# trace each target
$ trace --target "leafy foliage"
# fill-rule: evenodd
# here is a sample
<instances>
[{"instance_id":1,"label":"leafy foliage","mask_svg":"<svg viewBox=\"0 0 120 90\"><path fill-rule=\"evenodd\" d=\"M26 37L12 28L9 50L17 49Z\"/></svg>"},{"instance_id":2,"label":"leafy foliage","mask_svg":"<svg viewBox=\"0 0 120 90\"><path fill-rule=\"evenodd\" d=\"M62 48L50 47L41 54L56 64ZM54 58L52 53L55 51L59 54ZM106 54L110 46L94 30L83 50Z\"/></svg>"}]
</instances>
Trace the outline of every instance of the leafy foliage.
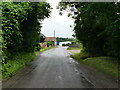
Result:
<instances>
[{"instance_id":1,"label":"leafy foliage","mask_svg":"<svg viewBox=\"0 0 120 90\"><path fill-rule=\"evenodd\" d=\"M94 2L94 3L76 2L62 2L59 4L59 8L61 13L65 10L69 11L70 13L67 15L75 19L74 26L75 26L74 28L75 34L78 40L83 44L84 50L96 56L97 55L103 55L116 57L120 57L120 47L119 49L120 43L119 44L120 40L120 7L119 3L109 2L100 3Z\"/></svg>"},{"instance_id":2,"label":"leafy foliage","mask_svg":"<svg viewBox=\"0 0 120 90\"><path fill-rule=\"evenodd\" d=\"M27 65L30 65L28 63L34 60L36 56L35 53L20 53L17 55L13 57L15 58L8 61L7 62L7 63L2 65L2 70L1 68L2 74L2 78L9 78L14 75L15 75L18 70L19 72L19 70Z\"/></svg>"},{"instance_id":3,"label":"leafy foliage","mask_svg":"<svg viewBox=\"0 0 120 90\"><path fill-rule=\"evenodd\" d=\"M5 61L12 58L13 58L16 53L16 55L19 54L21 52L25 52L29 53L30 52L34 52L35 49L37 44L38 44L40 36L40 31L41 25L40 21L41 21L46 18L49 17L50 9L50 5L48 3L44 2L3 2L2 5L2 29L3 47L3 63L7 62Z\"/></svg>"},{"instance_id":4,"label":"leafy foliage","mask_svg":"<svg viewBox=\"0 0 120 90\"><path fill-rule=\"evenodd\" d=\"M73 38L67 38L57 37L57 39L56 37L57 41L61 42L70 41L75 41L75 39Z\"/></svg>"},{"instance_id":5,"label":"leafy foliage","mask_svg":"<svg viewBox=\"0 0 120 90\"><path fill-rule=\"evenodd\" d=\"M35 46L35 51L39 51L41 48L40 42L39 44L38 42Z\"/></svg>"},{"instance_id":6,"label":"leafy foliage","mask_svg":"<svg viewBox=\"0 0 120 90\"><path fill-rule=\"evenodd\" d=\"M48 41L46 42L47 46L48 47L54 44L52 41Z\"/></svg>"}]
</instances>

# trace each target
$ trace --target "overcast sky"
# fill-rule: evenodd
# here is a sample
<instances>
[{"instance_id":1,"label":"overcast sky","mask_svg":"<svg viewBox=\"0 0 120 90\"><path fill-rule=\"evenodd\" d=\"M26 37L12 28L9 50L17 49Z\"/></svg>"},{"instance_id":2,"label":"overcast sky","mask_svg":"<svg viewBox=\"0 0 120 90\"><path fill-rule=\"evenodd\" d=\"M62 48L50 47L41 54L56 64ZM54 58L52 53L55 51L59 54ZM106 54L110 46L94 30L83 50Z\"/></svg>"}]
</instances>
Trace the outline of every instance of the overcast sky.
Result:
<instances>
[{"instance_id":1,"label":"overcast sky","mask_svg":"<svg viewBox=\"0 0 120 90\"><path fill-rule=\"evenodd\" d=\"M66 13L61 16L59 14L59 9L56 9L56 7L58 4L60 0L47 0L47 2L49 2L52 7L53 8L51 13L51 17L45 19L42 23L43 23L42 26L41 32L47 37L53 37L54 35L54 29L55 31L55 36L58 37L67 37L71 38L73 33L73 28L70 27L70 25L73 25L74 21L72 18L68 17L67 18L67 13Z\"/></svg>"}]
</instances>

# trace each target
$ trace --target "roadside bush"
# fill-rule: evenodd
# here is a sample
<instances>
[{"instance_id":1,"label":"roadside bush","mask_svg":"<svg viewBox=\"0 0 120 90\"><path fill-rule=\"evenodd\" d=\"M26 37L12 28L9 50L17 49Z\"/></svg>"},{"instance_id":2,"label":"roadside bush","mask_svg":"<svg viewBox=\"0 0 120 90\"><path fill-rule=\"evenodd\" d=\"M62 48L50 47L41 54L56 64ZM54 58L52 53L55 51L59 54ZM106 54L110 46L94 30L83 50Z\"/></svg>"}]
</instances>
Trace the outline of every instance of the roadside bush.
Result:
<instances>
[{"instance_id":1,"label":"roadside bush","mask_svg":"<svg viewBox=\"0 0 120 90\"><path fill-rule=\"evenodd\" d=\"M66 46L66 44L62 44L62 46Z\"/></svg>"},{"instance_id":2,"label":"roadside bush","mask_svg":"<svg viewBox=\"0 0 120 90\"><path fill-rule=\"evenodd\" d=\"M41 48L41 47L38 43L40 39L40 33L42 25L40 22L46 18L50 16L50 12L51 7L50 7L49 3L45 2L2 2L2 5L0 1L0 6L2 10L2 17L0 17L2 21L2 23L0 20L2 27L2 31L0 27L0 34L2 34L2 38L1 37L0 40L2 39L2 52L1 50L0 54L2 54L2 66L1 66L3 77L4 78L14 75L15 73L33 59L35 55L34 56L34 51L42 49ZM0 44L1 45L1 42ZM1 46L0 47L1 49Z\"/></svg>"},{"instance_id":3,"label":"roadside bush","mask_svg":"<svg viewBox=\"0 0 120 90\"><path fill-rule=\"evenodd\" d=\"M41 47L40 43L37 43L35 46L35 51L40 51Z\"/></svg>"},{"instance_id":4,"label":"roadside bush","mask_svg":"<svg viewBox=\"0 0 120 90\"><path fill-rule=\"evenodd\" d=\"M3 40L2 45L2 56L3 54L2 60L3 64L5 64L4 62L15 57L13 56L21 52L28 52L26 53L34 52L35 49L38 50L40 49L40 46L38 44L37 46L35 45L40 39L41 23L38 21L41 21L48 17L49 17L50 11L50 5L48 3L44 2L10 2L2 2L2 36Z\"/></svg>"},{"instance_id":5,"label":"roadside bush","mask_svg":"<svg viewBox=\"0 0 120 90\"><path fill-rule=\"evenodd\" d=\"M60 11L61 15L65 10L68 12L68 17L72 17L75 21L74 22L74 28L75 36L82 44L84 48L85 46L86 51L92 54L102 56L110 56L120 58L120 47L119 49L120 43L119 44L120 40L120 2L106 2L102 3L94 2L89 3L83 2L70 2L72 3L66 2L60 2L58 7Z\"/></svg>"},{"instance_id":6,"label":"roadside bush","mask_svg":"<svg viewBox=\"0 0 120 90\"><path fill-rule=\"evenodd\" d=\"M53 43L52 41L47 41L46 44L47 42L47 47L51 46Z\"/></svg>"},{"instance_id":7,"label":"roadside bush","mask_svg":"<svg viewBox=\"0 0 120 90\"><path fill-rule=\"evenodd\" d=\"M35 59L36 55L35 57L35 53L19 53L19 55L13 56L15 57L11 60L7 61L7 63L2 65L2 70L1 68L2 74L2 78L8 78L16 74L16 72L27 65L28 65L28 62L30 62Z\"/></svg>"},{"instance_id":8,"label":"roadside bush","mask_svg":"<svg viewBox=\"0 0 120 90\"><path fill-rule=\"evenodd\" d=\"M62 46L69 46L71 44L68 43L66 44L62 44Z\"/></svg>"}]
</instances>

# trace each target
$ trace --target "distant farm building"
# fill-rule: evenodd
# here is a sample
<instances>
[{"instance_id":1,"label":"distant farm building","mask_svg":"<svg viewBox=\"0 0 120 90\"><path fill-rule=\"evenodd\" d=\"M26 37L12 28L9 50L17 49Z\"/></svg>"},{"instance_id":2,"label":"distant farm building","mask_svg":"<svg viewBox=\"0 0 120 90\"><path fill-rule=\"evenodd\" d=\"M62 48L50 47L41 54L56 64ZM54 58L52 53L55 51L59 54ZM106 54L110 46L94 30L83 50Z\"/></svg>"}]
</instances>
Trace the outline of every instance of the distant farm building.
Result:
<instances>
[{"instance_id":1,"label":"distant farm building","mask_svg":"<svg viewBox=\"0 0 120 90\"><path fill-rule=\"evenodd\" d=\"M42 48L43 48L47 47L46 43L44 43L44 41L46 37L45 35L41 33L40 36L40 44Z\"/></svg>"},{"instance_id":2,"label":"distant farm building","mask_svg":"<svg viewBox=\"0 0 120 90\"><path fill-rule=\"evenodd\" d=\"M44 41L45 42L52 42L52 46L56 46L56 40L57 42L56 37L46 37Z\"/></svg>"}]
</instances>

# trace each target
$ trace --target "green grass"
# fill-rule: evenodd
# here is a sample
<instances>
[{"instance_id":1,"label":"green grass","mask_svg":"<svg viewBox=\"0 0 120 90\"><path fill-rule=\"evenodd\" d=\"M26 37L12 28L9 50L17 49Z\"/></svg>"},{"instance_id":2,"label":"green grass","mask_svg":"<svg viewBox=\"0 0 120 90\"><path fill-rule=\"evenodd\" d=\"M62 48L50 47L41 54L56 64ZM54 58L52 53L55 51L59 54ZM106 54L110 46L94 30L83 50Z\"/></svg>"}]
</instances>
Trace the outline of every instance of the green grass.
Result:
<instances>
[{"instance_id":1,"label":"green grass","mask_svg":"<svg viewBox=\"0 0 120 90\"><path fill-rule=\"evenodd\" d=\"M120 80L120 77L118 75L118 63L116 59L115 58L107 57L101 56L103 57L92 57L85 59L79 59L82 57L87 56L87 53L80 52L82 53L77 53L71 56L73 57L73 58L84 64L88 65L88 66L96 69L107 74L112 76L118 79L119 78Z\"/></svg>"},{"instance_id":2,"label":"green grass","mask_svg":"<svg viewBox=\"0 0 120 90\"><path fill-rule=\"evenodd\" d=\"M40 52L47 51L45 50L51 49L56 47L47 47L42 49L41 48Z\"/></svg>"},{"instance_id":3,"label":"green grass","mask_svg":"<svg viewBox=\"0 0 120 90\"><path fill-rule=\"evenodd\" d=\"M23 53L21 54L20 54L16 56L15 57L13 60L9 60L8 59L7 64L3 64L2 67L1 71L2 69L2 77L3 79L8 78L9 78L14 75L15 75L18 70L19 72L19 70L29 64L27 63L30 62L34 60L36 56L35 53Z\"/></svg>"},{"instance_id":4,"label":"green grass","mask_svg":"<svg viewBox=\"0 0 120 90\"><path fill-rule=\"evenodd\" d=\"M56 47L47 47L45 48L40 49L40 51L36 51L35 53L37 53L45 51Z\"/></svg>"},{"instance_id":5,"label":"green grass","mask_svg":"<svg viewBox=\"0 0 120 90\"><path fill-rule=\"evenodd\" d=\"M13 60L9 60L8 59L7 64L3 64L1 68L2 74L0 74L0 78L2 76L3 79L6 79L11 77L17 73L17 72L23 68L28 65L29 62L33 61L36 57L36 53L41 52L42 52L49 49L53 48L55 47L46 47L48 48L44 48L39 51L38 51L34 53L22 53L16 56L15 56Z\"/></svg>"},{"instance_id":6,"label":"green grass","mask_svg":"<svg viewBox=\"0 0 120 90\"><path fill-rule=\"evenodd\" d=\"M80 50L82 48L74 47L68 47L67 50Z\"/></svg>"}]
</instances>

